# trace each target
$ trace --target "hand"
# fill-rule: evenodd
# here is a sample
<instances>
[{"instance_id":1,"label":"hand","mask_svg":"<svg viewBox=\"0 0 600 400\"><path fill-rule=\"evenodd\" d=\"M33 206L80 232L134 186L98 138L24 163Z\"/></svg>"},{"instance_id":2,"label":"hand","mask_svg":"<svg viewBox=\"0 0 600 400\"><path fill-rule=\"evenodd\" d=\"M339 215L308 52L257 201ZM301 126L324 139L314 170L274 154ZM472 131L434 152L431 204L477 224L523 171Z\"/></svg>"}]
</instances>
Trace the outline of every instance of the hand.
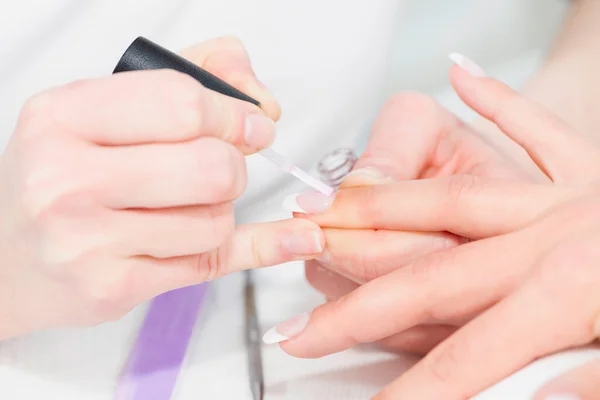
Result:
<instances>
[{"instance_id":1,"label":"hand","mask_svg":"<svg viewBox=\"0 0 600 400\"><path fill-rule=\"evenodd\" d=\"M282 324L276 329L285 352L302 357L318 357L345 349L361 342L373 342L433 320L473 319L439 345L411 370L389 386L378 398L445 399L467 398L538 357L569 347L590 343L600 334L600 297L597 290L600 280L598 259L600 246L600 150L588 140L505 86L490 79L476 79L455 68L457 91L472 108L494 121L507 135L521 145L555 184L539 184L477 177L466 175L342 190L328 213L308 217L326 228L361 229L398 229L420 231L445 231L480 240L421 258L400 269L367 283L350 294L314 310L310 315L297 317ZM363 249L373 243L362 242Z\"/></svg>"},{"instance_id":2,"label":"hand","mask_svg":"<svg viewBox=\"0 0 600 400\"><path fill-rule=\"evenodd\" d=\"M246 185L245 155L269 146L274 138L274 120L279 117L279 105L255 78L243 46L237 40L226 38L206 43L184 52L187 57L260 100L265 109L209 91L187 75L167 70L120 73L109 77L78 82L53 89L32 98L23 109L15 132L0 164L1 219L0 244L0 339L39 329L69 325L86 325L119 318L137 304L163 292L215 278L234 271L312 257L321 251L324 237L314 222L294 220L234 228L232 201L242 193Z\"/></svg>"},{"instance_id":3,"label":"hand","mask_svg":"<svg viewBox=\"0 0 600 400\"><path fill-rule=\"evenodd\" d=\"M344 182L341 187L346 188L387 183L399 180L419 179L464 174L527 181L547 182L548 178L534 165L534 169L517 157L524 151L507 137L501 138L510 145L502 145L503 140L495 140L494 146L470 127L462 123L451 113L427 96L416 93L404 93L396 96L386 103L374 125L368 147L358 162L354 171ZM350 292L362 284L406 265L416 258L452 247L464 242L465 238L446 232L411 232L391 230L339 230L334 227L325 230L327 249L318 259L306 261L306 276L309 283L329 300L334 300ZM389 350L425 353L455 330L455 326L465 322L461 321L444 321L443 325L431 320L427 325L415 327L379 342L381 346ZM301 194L296 200L309 212L322 212L329 204L321 199L311 199ZM455 80L457 74L451 74L451 81ZM511 144L518 149L511 152ZM367 241L370 246L360 246Z\"/></svg>"}]
</instances>

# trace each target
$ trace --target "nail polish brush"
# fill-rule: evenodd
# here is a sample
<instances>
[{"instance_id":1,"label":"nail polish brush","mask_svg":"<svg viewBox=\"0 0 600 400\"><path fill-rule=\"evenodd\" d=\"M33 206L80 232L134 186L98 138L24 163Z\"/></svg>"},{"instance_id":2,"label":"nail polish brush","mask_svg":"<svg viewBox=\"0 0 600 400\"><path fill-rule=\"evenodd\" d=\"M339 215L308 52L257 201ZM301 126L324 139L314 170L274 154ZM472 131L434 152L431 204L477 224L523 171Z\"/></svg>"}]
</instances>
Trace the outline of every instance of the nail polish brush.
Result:
<instances>
[{"instance_id":1,"label":"nail polish brush","mask_svg":"<svg viewBox=\"0 0 600 400\"><path fill-rule=\"evenodd\" d=\"M164 69L173 69L191 76L207 88L230 97L249 102L260 107L259 102L212 74L197 65L143 37L138 37L129 47L124 54L115 69L114 73L137 70ZM290 159L269 148L259 152L260 155L275 165L282 171L292 175L312 188L327 196L333 193L334 189L293 164Z\"/></svg>"}]
</instances>

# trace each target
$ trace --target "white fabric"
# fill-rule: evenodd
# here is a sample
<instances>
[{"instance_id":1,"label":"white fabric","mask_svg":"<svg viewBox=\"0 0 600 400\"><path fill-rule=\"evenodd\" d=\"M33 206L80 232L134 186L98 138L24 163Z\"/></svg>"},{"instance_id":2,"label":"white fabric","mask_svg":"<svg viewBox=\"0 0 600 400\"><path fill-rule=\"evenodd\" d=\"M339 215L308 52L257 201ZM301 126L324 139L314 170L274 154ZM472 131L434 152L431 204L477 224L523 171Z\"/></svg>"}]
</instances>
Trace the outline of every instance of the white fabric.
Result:
<instances>
[{"instance_id":1,"label":"white fabric","mask_svg":"<svg viewBox=\"0 0 600 400\"><path fill-rule=\"evenodd\" d=\"M175 50L215 36L234 34L244 39L258 74L281 101L284 111L275 148L289 155L305 168L314 168L321 156L335 148L354 144L365 133L385 94L408 88L439 94L440 101L463 116L470 116L448 90L443 90L448 63L445 55L452 51L464 52L488 68L513 59L518 61L510 69L498 69L517 84L534 68L538 56L555 31L565 6L561 0L514 0L499 2L480 0L414 0L328 1L228 0L23 0L4 2L0 20L0 140L6 144L24 99L43 89L77 79L109 74L122 51L135 36L144 35ZM89 329L43 332L0 343L0 398L60 400L79 399L110 400L116 380L148 305L142 305L121 321ZM242 276L236 274L212 283L208 302L199 320L173 399L250 399L243 337ZM354 350L317 360L298 360L285 355L277 346L263 347L267 399L366 399L412 364L416 360L368 350ZM266 329L288 317L314 308L322 299L304 283L301 266L297 263L256 272L261 326ZM276 171L259 158L249 159L250 188L237 208L240 222L285 218L289 216L278 209L284 194L304 188ZM600 354L600 350L584 350L543 359L477 397L481 400L499 399L528 400L536 387L562 371Z\"/></svg>"}]
</instances>

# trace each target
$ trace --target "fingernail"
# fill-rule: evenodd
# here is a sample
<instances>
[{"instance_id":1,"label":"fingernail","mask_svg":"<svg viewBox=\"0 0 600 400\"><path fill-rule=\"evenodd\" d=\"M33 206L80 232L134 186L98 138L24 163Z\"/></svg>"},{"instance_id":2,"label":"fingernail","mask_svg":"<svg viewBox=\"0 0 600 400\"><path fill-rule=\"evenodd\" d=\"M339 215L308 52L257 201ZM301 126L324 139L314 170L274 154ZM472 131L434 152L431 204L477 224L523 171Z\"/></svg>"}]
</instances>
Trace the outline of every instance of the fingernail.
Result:
<instances>
[{"instance_id":1,"label":"fingernail","mask_svg":"<svg viewBox=\"0 0 600 400\"><path fill-rule=\"evenodd\" d=\"M252 148L259 149L268 148L273 142L275 138L275 123L267 116L259 114L249 114L246 119L245 124L245 139L248 146Z\"/></svg>"},{"instance_id":2,"label":"fingernail","mask_svg":"<svg viewBox=\"0 0 600 400\"><path fill-rule=\"evenodd\" d=\"M312 230L314 231L294 232L287 237L283 237L281 241L284 248L292 254L299 255L305 255L318 254L323 251L323 247L321 243L321 236L320 232Z\"/></svg>"},{"instance_id":3,"label":"fingernail","mask_svg":"<svg viewBox=\"0 0 600 400\"><path fill-rule=\"evenodd\" d=\"M384 175L381 171L374 167L366 167L358 169L357 169L350 172L346 177L347 178L353 176L362 176L360 177L379 179L385 178L385 173Z\"/></svg>"},{"instance_id":4,"label":"fingernail","mask_svg":"<svg viewBox=\"0 0 600 400\"><path fill-rule=\"evenodd\" d=\"M484 70L477 64L473 61L467 57L461 54L457 53L453 53L448 56L452 61L458 65L463 69L472 75L476 77L486 77Z\"/></svg>"},{"instance_id":5,"label":"fingernail","mask_svg":"<svg viewBox=\"0 0 600 400\"><path fill-rule=\"evenodd\" d=\"M288 211L313 214L314 213L323 213L331 206L334 200L334 195L326 196L317 192L307 192L309 193L292 194L285 197L282 204L282 208Z\"/></svg>"},{"instance_id":6,"label":"fingernail","mask_svg":"<svg viewBox=\"0 0 600 400\"><path fill-rule=\"evenodd\" d=\"M545 400L582 400L578 396L570 394L563 393L561 394L552 394L546 397Z\"/></svg>"},{"instance_id":7,"label":"fingernail","mask_svg":"<svg viewBox=\"0 0 600 400\"><path fill-rule=\"evenodd\" d=\"M304 330L308 323L310 318L310 313L305 313L292 318L267 331L263 337L263 342L267 344L273 344L282 342L290 339L300 334Z\"/></svg>"}]
</instances>

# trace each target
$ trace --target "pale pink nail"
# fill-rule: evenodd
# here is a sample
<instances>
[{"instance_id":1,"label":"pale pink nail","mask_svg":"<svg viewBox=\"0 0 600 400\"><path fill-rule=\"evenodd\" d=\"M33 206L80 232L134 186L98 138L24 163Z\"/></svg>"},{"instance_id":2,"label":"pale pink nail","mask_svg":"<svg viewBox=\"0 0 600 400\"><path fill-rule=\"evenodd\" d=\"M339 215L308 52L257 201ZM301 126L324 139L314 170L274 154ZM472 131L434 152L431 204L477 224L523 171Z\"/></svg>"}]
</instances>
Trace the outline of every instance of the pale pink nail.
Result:
<instances>
[{"instance_id":1,"label":"pale pink nail","mask_svg":"<svg viewBox=\"0 0 600 400\"><path fill-rule=\"evenodd\" d=\"M261 149L268 148L273 142L275 138L275 123L267 116L259 114L251 114L247 116L245 124L245 139L248 146L254 149Z\"/></svg>"},{"instance_id":2,"label":"pale pink nail","mask_svg":"<svg viewBox=\"0 0 600 400\"><path fill-rule=\"evenodd\" d=\"M448 56L452 61L458 65L463 69L472 75L476 77L486 77L486 74L482 68L477 64L473 61L467 57L461 54L457 53L453 53Z\"/></svg>"},{"instance_id":3,"label":"pale pink nail","mask_svg":"<svg viewBox=\"0 0 600 400\"><path fill-rule=\"evenodd\" d=\"M321 236L319 231L306 231L304 232L294 232L287 236L282 238L281 241L284 248L292 254L299 255L305 255L318 254L323 251L323 247L321 243Z\"/></svg>"},{"instance_id":4,"label":"pale pink nail","mask_svg":"<svg viewBox=\"0 0 600 400\"><path fill-rule=\"evenodd\" d=\"M282 206L285 210L296 212L314 214L323 213L332 205L335 195L326 196L317 192L307 192L309 193L294 194L288 195L284 200Z\"/></svg>"},{"instance_id":5,"label":"pale pink nail","mask_svg":"<svg viewBox=\"0 0 600 400\"><path fill-rule=\"evenodd\" d=\"M270 344L279 343L290 339L298 335L303 332L309 321L310 317L310 313L305 313L289 319L266 332L263 338L263 343Z\"/></svg>"}]
</instances>

